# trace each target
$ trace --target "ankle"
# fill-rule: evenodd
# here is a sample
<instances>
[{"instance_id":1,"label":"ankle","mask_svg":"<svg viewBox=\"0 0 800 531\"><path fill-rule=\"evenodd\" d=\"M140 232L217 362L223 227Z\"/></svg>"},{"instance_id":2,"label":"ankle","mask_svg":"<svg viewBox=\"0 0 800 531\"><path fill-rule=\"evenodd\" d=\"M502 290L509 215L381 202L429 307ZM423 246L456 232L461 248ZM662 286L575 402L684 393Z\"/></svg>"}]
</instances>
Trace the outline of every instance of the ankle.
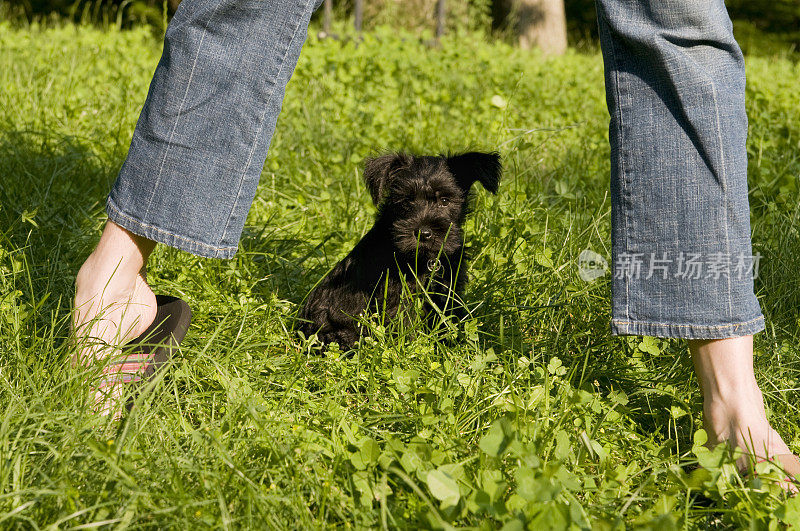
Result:
<instances>
[{"instance_id":1,"label":"ankle","mask_svg":"<svg viewBox=\"0 0 800 531\"><path fill-rule=\"evenodd\" d=\"M139 272L133 268L122 263L114 264L109 261L97 256L93 253L87 259L79 270L75 280L76 298L84 300L100 295L103 299L112 299L129 294L133 291Z\"/></svg>"},{"instance_id":2,"label":"ankle","mask_svg":"<svg viewBox=\"0 0 800 531\"><path fill-rule=\"evenodd\" d=\"M731 409L735 410L753 403L763 404L761 393L756 381L753 366L753 336L744 336L733 338L714 340L690 340L689 345L695 369L705 403L712 405L719 404Z\"/></svg>"},{"instance_id":3,"label":"ankle","mask_svg":"<svg viewBox=\"0 0 800 531\"><path fill-rule=\"evenodd\" d=\"M155 242L136 235L110 221L106 225L98 245L86 260L80 269L76 278L76 288L78 295L82 294L92 296L99 292L109 291L111 296L120 295L131 292L135 288L138 278L144 270L149 256L155 246Z\"/></svg>"},{"instance_id":4,"label":"ankle","mask_svg":"<svg viewBox=\"0 0 800 531\"><path fill-rule=\"evenodd\" d=\"M727 441L733 442L740 434L742 430L752 429L760 432L769 428L764 407L763 396L760 389L756 386L740 389L733 393L708 393L704 396L703 409L704 425L712 443Z\"/></svg>"},{"instance_id":5,"label":"ankle","mask_svg":"<svg viewBox=\"0 0 800 531\"><path fill-rule=\"evenodd\" d=\"M702 390L704 404L722 405L734 411L747 407L751 404L756 404L763 405L763 395L755 379L746 377L739 381L714 381L706 382Z\"/></svg>"},{"instance_id":6,"label":"ankle","mask_svg":"<svg viewBox=\"0 0 800 531\"><path fill-rule=\"evenodd\" d=\"M763 394L756 383L752 381L740 385L721 388L715 387L704 389L703 396L704 410L710 410L723 413L729 418L751 417L754 412L764 412Z\"/></svg>"}]
</instances>

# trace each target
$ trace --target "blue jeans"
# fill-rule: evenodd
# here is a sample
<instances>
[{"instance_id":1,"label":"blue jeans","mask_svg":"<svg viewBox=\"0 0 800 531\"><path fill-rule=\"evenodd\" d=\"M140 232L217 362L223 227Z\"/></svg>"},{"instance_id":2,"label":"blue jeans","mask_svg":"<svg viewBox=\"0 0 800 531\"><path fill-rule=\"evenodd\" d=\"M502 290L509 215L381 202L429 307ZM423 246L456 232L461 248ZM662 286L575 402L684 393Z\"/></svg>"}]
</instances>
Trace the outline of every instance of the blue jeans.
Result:
<instances>
[{"instance_id":1,"label":"blue jeans","mask_svg":"<svg viewBox=\"0 0 800 531\"><path fill-rule=\"evenodd\" d=\"M759 261L751 255L746 152L745 73L742 53L732 35L732 27L722 0L598 0L598 17L605 67L607 100L610 116L612 225L612 333L705 339L750 335L764 328L763 316L753 290L753 276Z\"/></svg>"},{"instance_id":2,"label":"blue jeans","mask_svg":"<svg viewBox=\"0 0 800 531\"><path fill-rule=\"evenodd\" d=\"M598 16L606 73L606 93L610 113L612 224L612 333L667 337L720 338L752 334L763 329L763 318L752 288L755 261L751 255L745 145L747 125L744 104L744 67L741 51L735 42L723 0L598 0ZM183 0L167 30L164 49L135 131L129 153L107 202L108 218L134 233L201 256L230 258L236 251L278 117L285 89L297 61L316 0Z\"/></svg>"},{"instance_id":3,"label":"blue jeans","mask_svg":"<svg viewBox=\"0 0 800 531\"><path fill-rule=\"evenodd\" d=\"M165 34L164 51L157 67L124 164L107 201L108 218L137 235L202 256L230 259L235 253L256 189L281 107L286 86L295 68L317 0L182 0Z\"/></svg>"}]
</instances>

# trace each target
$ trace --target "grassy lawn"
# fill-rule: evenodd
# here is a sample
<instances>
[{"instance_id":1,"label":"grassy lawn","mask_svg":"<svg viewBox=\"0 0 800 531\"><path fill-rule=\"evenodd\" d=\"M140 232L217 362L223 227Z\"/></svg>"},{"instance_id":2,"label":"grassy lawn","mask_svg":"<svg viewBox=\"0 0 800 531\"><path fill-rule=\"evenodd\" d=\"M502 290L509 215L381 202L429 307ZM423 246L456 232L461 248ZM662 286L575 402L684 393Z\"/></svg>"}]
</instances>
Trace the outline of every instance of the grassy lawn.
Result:
<instances>
[{"instance_id":1,"label":"grassy lawn","mask_svg":"<svg viewBox=\"0 0 800 531\"><path fill-rule=\"evenodd\" d=\"M239 252L233 261L206 260L161 246L151 259L150 280L156 292L180 295L193 306L194 322L175 363L119 426L87 413L89 371L69 367L68 317L74 274L101 234L105 197L124 158L162 43L144 30L124 32L77 27L16 29L0 22L0 527L272 527L276 528L367 527L594 528L762 528L800 521L800 499L787 500L767 479L738 479L723 451L704 451L700 399L684 341L610 337L609 275L590 283L578 277L578 254L588 248L610 258L607 122L600 55L572 53L552 60L462 33L433 49L411 36L380 30L359 42L309 39L290 87ZM370 226L374 209L360 180L363 158L386 148L435 153L469 148L501 151L506 171L497 197L479 191L466 229L472 272L466 298L474 316L463 324L463 340L438 343L428 335L398 336L380 328L353 353L321 349L293 334L294 316L308 291ZM795 450L800 450L798 375L800 368L800 235L797 228L800 161L800 66L788 58L748 57L753 248L764 256L756 286L768 326L757 338L757 371L772 422Z\"/></svg>"}]
</instances>

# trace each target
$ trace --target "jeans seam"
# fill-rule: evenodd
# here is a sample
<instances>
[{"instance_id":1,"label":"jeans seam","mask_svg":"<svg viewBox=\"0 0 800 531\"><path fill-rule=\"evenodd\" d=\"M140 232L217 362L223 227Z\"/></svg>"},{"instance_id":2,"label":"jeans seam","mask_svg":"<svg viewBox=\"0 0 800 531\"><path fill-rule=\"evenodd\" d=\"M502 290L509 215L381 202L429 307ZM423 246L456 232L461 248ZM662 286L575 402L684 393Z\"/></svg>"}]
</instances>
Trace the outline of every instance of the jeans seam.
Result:
<instances>
[{"instance_id":1,"label":"jeans seam","mask_svg":"<svg viewBox=\"0 0 800 531\"><path fill-rule=\"evenodd\" d=\"M146 223L127 214L114 204L113 200L109 197L106 204L107 208L111 210L114 214L123 218L128 222L142 228L155 231L159 233L167 235L171 238L182 241L195 246L208 249L216 252L235 251L238 247L222 247L204 243L199 241L182 236L157 226Z\"/></svg>"},{"instance_id":2,"label":"jeans seam","mask_svg":"<svg viewBox=\"0 0 800 531\"><path fill-rule=\"evenodd\" d=\"M726 256L730 256L730 242L728 228L728 212L729 200L727 192L728 185L727 181L728 179L725 152L725 148L722 136L717 93L717 89L712 79L711 84L712 94L715 111L715 124L719 148L722 182L722 189L724 200L723 208L724 214L724 228L725 238ZM726 276L727 288L729 315L733 315L732 292L730 276Z\"/></svg>"},{"instance_id":3,"label":"jeans seam","mask_svg":"<svg viewBox=\"0 0 800 531\"><path fill-rule=\"evenodd\" d=\"M722 325L709 325L687 324L676 324L654 321L640 321L636 320L630 321L625 321L617 319L612 319L612 323L623 325L633 324L646 325L653 325L669 327L687 328L721 329L746 325L754 323L764 319L763 315L762 315L750 320Z\"/></svg>"},{"instance_id":4,"label":"jeans seam","mask_svg":"<svg viewBox=\"0 0 800 531\"><path fill-rule=\"evenodd\" d=\"M234 212L239 203L243 187L245 176L252 162L253 155L259 142L259 138L265 122L265 117L269 109L269 105L274 98L275 92L286 64L286 59L290 51L292 42L294 41L301 27L300 18L295 16L296 24L287 42L277 71L272 89L267 97L261 117L259 127L257 131L246 162L239 179L239 185L235 199L233 200L226 224L219 241L220 244L225 241ZM303 6L302 12L308 9L309 3L315 0L306 0Z\"/></svg>"},{"instance_id":5,"label":"jeans seam","mask_svg":"<svg viewBox=\"0 0 800 531\"><path fill-rule=\"evenodd\" d=\"M721 325L681 324L673 324L645 321L629 321L611 320L611 333L615 336L627 335L642 336L650 336L666 338L699 339L721 339L754 335L763 330L765 325L763 315L751 320Z\"/></svg>"},{"instance_id":6,"label":"jeans seam","mask_svg":"<svg viewBox=\"0 0 800 531\"><path fill-rule=\"evenodd\" d=\"M197 50L187 82L185 91L175 119L159 169L148 204L144 217L148 219L154 196L159 184L168 153L169 153L177 126L180 120L181 114L192 83L194 73L199 57L209 26L222 2L217 2L206 23L204 28L204 32L197 47Z\"/></svg>"},{"instance_id":7,"label":"jeans seam","mask_svg":"<svg viewBox=\"0 0 800 531\"><path fill-rule=\"evenodd\" d=\"M625 236L625 248L627 252L629 246L628 233L628 215L627 206L629 202L627 195L629 192L629 187L627 181L627 173L625 170L625 160L623 147L626 143L622 141L624 133L624 127L621 107L622 105L622 98L620 92L620 88L619 65L612 34L610 22L604 13L598 12L598 16L603 16L605 29L608 35L608 41L611 49L612 67L612 73L614 80L614 92L617 102L616 108L618 141L616 146L619 151L620 184L621 192L622 232ZM628 278L624 278L625 292L625 315L630 318L630 282ZM614 263L611 268L615 267Z\"/></svg>"},{"instance_id":8,"label":"jeans seam","mask_svg":"<svg viewBox=\"0 0 800 531\"><path fill-rule=\"evenodd\" d=\"M730 241L728 229L728 212L729 200L727 192L728 178L725 153L725 147L722 135L717 92L717 88L713 79L709 79L709 83L712 94L712 101L715 113L715 119L714 124L719 148L718 152L720 168L720 183L724 200L723 205L723 212L724 218L723 223L725 239L725 248L726 256L730 256ZM732 291L730 277L726 277L729 315L733 316ZM692 56L692 60L699 69L703 67Z\"/></svg>"}]
</instances>

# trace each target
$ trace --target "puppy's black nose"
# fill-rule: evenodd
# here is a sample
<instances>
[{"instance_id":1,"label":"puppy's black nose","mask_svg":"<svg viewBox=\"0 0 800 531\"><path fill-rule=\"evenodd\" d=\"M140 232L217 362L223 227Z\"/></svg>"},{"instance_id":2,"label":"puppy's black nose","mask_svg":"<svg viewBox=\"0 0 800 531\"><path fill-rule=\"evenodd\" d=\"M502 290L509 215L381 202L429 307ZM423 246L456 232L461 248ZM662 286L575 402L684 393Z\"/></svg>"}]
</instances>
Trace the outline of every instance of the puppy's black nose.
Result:
<instances>
[{"instance_id":1,"label":"puppy's black nose","mask_svg":"<svg viewBox=\"0 0 800 531\"><path fill-rule=\"evenodd\" d=\"M421 240L429 240L432 236L432 232L429 228L425 227L424 227L419 230L419 236Z\"/></svg>"}]
</instances>

